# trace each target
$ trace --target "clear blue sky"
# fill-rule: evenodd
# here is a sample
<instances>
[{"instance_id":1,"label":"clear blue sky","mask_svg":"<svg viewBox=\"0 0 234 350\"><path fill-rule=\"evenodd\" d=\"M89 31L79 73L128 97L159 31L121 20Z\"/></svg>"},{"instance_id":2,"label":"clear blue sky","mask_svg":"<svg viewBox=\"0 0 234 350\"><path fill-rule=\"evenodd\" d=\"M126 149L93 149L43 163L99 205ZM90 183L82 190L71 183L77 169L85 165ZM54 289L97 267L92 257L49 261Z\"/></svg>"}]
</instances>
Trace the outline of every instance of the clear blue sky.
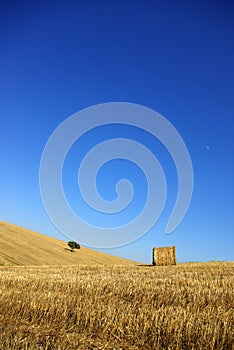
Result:
<instances>
[{"instance_id":1,"label":"clear blue sky","mask_svg":"<svg viewBox=\"0 0 234 350\"><path fill-rule=\"evenodd\" d=\"M176 173L162 146L156 145L158 159L162 158L168 174L170 195L163 213L156 226L139 240L124 247L104 250L105 252L143 262L151 263L152 246L176 245L178 261L233 260L234 194L234 63L234 5L232 1L181 1L26 1L1 3L0 14L0 110L1 126L0 149L0 219L62 239L66 239L51 223L41 202L38 176L41 154L50 135L60 123L75 112L95 104L116 101L131 102L147 106L159 112L173 124L182 136L190 153L194 169L194 192L190 207L180 226L170 235L165 234L165 228L176 193ZM77 171L74 159L64 172L67 177L67 195L73 206L77 205L74 198L75 186L73 168ZM105 179L99 182L100 193L108 197L109 192ZM137 199L144 199L144 184L137 193ZM143 135L142 140L151 144L150 137ZM119 167L116 163L113 172Z\"/></svg>"}]
</instances>

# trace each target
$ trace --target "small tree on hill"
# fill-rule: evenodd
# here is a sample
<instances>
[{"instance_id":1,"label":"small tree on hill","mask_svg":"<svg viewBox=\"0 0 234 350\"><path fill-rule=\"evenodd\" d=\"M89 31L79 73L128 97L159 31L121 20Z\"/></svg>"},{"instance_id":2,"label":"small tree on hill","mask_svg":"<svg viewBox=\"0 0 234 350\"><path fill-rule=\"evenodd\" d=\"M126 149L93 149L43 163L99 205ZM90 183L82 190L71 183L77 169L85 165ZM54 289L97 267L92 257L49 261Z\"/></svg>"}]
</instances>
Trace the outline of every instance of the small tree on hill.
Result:
<instances>
[{"instance_id":1,"label":"small tree on hill","mask_svg":"<svg viewBox=\"0 0 234 350\"><path fill-rule=\"evenodd\" d=\"M72 253L73 252L74 252L75 249L80 249L80 245L76 242L74 241L70 241L67 243Z\"/></svg>"}]
</instances>

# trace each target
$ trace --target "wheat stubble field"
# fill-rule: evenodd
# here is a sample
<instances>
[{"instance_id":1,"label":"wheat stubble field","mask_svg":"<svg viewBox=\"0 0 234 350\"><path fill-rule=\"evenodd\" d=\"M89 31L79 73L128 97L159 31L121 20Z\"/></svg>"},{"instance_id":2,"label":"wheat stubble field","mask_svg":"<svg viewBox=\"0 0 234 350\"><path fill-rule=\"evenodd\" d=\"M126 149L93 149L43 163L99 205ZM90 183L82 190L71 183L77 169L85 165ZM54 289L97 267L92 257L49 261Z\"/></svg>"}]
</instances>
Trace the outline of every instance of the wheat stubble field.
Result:
<instances>
[{"instance_id":1,"label":"wheat stubble field","mask_svg":"<svg viewBox=\"0 0 234 350\"><path fill-rule=\"evenodd\" d=\"M0 267L0 349L53 349L57 350L80 349L183 349L189 350L232 349L233 339L233 277L234 263L214 263L184 264L170 267L128 266L113 265L73 266L4 266Z\"/></svg>"}]
</instances>

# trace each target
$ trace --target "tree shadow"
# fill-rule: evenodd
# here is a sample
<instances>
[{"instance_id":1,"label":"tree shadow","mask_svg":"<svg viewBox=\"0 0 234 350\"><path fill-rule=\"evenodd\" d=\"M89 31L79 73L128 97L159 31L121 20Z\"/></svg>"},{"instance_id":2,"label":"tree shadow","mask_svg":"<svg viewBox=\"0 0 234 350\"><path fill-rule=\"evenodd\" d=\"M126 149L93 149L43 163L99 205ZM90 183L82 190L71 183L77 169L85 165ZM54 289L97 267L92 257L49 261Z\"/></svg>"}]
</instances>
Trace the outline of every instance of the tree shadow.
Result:
<instances>
[{"instance_id":1,"label":"tree shadow","mask_svg":"<svg viewBox=\"0 0 234 350\"><path fill-rule=\"evenodd\" d=\"M75 251L68 248L63 248L66 250L72 252L73 252Z\"/></svg>"}]
</instances>

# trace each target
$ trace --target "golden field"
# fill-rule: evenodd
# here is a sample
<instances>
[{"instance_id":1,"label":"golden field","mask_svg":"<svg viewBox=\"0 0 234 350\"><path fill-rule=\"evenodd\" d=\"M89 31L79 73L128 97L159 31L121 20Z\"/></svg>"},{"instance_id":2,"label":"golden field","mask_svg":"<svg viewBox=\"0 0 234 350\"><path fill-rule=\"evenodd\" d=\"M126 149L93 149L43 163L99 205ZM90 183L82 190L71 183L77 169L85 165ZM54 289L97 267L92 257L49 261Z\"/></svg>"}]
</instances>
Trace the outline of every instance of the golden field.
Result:
<instances>
[{"instance_id":1,"label":"golden field","mask_svg":"<svg viewBox=\"0 0 234 350\"><path fill-rule=\"evenodd\" d=\"M0 349L23 349L27 350L52 349L56 350L95 349L148 349L187 350L232 349L233 339L233 279L234 263L212 262L214 263L181 264L169 267L158 267L134 265L124 266L117 265L41 266L0 266Z\"/></svg>"},{"instance_id":2,"label":"golden field","mask_svg":"<svg viewBox=\"0 0 234 350\"><path fill-rule=\"evenodd\" d=\"M0 221L0 264L9 265L25 266L32 265L85 265L108 264L123 265L136 264L136 262L96 251L88 248L83 247L78 251L71 253L66 243L66 242L38 233L31 230L8 223Z\"/></svg>"},{"instance_id":3,"label":"golden field","mask_svg":"<svg viewBox=\"0 0 234 350\"><path fill-rule=\"evenodd\" d=\"M201 263L189 263L168 267L143 266L135 262L95 251L84 247L72 253L68 249L66 242L55 239L18 226L0 221L0 266L0 299L0 350L40 350L45 349L49 350L134 349L145 350L149 349L186 350L233 349L233 281L234 263L223 262Z\"/></svg>"}]
</instances>

